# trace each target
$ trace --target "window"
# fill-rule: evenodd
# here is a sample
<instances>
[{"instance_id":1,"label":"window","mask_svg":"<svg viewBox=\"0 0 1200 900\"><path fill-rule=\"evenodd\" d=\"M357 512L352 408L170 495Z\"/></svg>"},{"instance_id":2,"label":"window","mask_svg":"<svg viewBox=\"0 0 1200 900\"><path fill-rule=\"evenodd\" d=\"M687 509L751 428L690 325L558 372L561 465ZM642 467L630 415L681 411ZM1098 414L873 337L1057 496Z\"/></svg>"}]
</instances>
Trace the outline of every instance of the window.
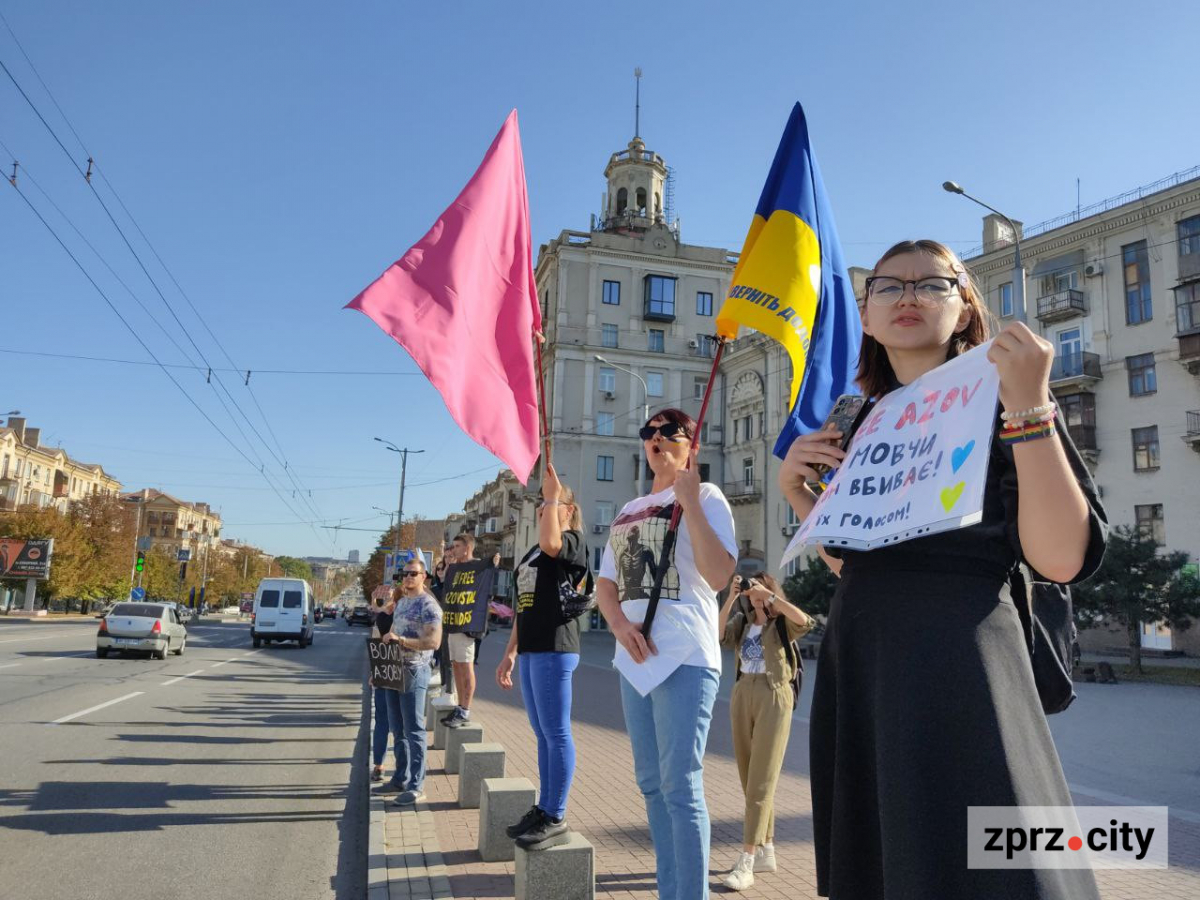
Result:
<instances>
[{"instance_id":1,"label":"window","mask_svg":"<svg viewBox=\"0 0 1200 900\"><path fill-rule=\"evenodd\" d=\"M261 595L259 602L260 608L278 608L280 599L280 594L278 590L264 590Z\"/></svg>"},{"instance_id":2,"label":"window","mask_svg":"<svg viewBox=\"0 0 1200 900\"><path fill-rule=\"evenodd\" d=\"M754 458L743 458L743 484L747 487L752 487L754 483Z\"/></svg>"},{"instance_id":3,"label":"window","mask_svg":"<svg viewBox=\"0 0 1200 900\"><path fill-rule=\"evenodd\" d=\"M597 472L596 477L598 481L613 481L614 473L614 456L599 455L597 458Z\"/></svg>"},{"instance_id":4,"label":"window","mask_svg":"<svg viewBox=\"0 0 1200 900\"><path fill-rule=\"evenodd\" d=\"M702 333L697 333L695 341L695 346L693 350L693 355L712 358L715 354L716 343L714 336Z\"/></svg>"},{"instance_id":5,"label":"window","mask_svg":"<svg viewBox=\"0 0 1200 900\"><path fill-rule=\"evenodd\" d=\"M693 399L699 401L703 400L704 393L707 388L708 382L707 378L697 376L693 376Z\"/></svg>"},{"instance_id":6,"label":"window","mask_svg":"<svg viewBox=\"0 0 1200 900\"><path fill-rule=\"evenodd\" d=\"M608 305L620 305L620 283L616 281L605 280L603 283L603 288L602 303Z\"/></svg>"},{"instance_id":7,"label":"window","mask_svg":"<svg viewBox=\"0 0 1200 900\"><path fill-rule=\"evenodd\" d=\"M1132 429L1132 438L1134 461L1134 471L1154 471L1160 467L1160 458L1158 432L1157 426Z\"/></svg>"},{"instance_id":8,"label":"window","mask_svg":"<svg viewBox=\"0 0 1200 900\"><path fill-rule=\"evenodd\" d=\"M608 501L596 501L594 506L595 514L594 523L606 528L610 525L615 515L613 502Z\"/></svg>"},{"instance_id":9,"label":"window","mask_svg":"<svg viewBox=\"0 0 1200 900\"><path fill-rule=\"evenodd\" d=\"M1138 324L1152 319L1152 304L1148 253L1146 240L1142 240L1122 247L1127 324Z\"/></svg>"},{"instance_id":10,"label":"window","mask_svg":"<svg viewBox=\"0 0 1200 900\"><path fill-rule=\"evenodd\" d=\"M615 432L615 417L614 413L601 411L597 413L595 432L598 435L612 436Z\"/></svg>"},{"instance_id":11,"label":"window","mask_svg":"<svg viewBox=\"0 0 1200 900\"><path fill-rule=\"evenodd\" d=\"M603 547L599 546L593 548L593 565L592 567L594 572L599 572L601 566L603 555Z\"/></svg>"},{"instance_id":12,"label":"window","mask_svg":"<svg viewBox=\"0 0 1200 900\"><path fill-rule=\"evenodd\" d=\"M669 277L653 275L648 275L645 279L645 317L663 320L673 320L675 316L675 301L676 279Z\"/></svg>"},{"instance_id":13,"label":"window","mask_svg":"<svg viewBox=\"0 0 1200 900\"><path fill-rule=\"evenodd\" d=\"M1177 223L1177 229L1179 245L1179 255L1200 254L1200 216L1194 216Z\"/></svg>"},{"instance_id":14,"label":"window","mask_svg":"<svg viewBox=\"0 0 1200 900\"><path fill-rule=\"evenodd\" d=\"M752 440L754 436L753 427L754 417L751 415L747 415L735 422L735 442L740 429L742 435L742 439L746 441Z\"/></svg>"},{"instance_id":15,"label":"window","mask_svg":"<svg viewBox=\"0 0 1200 900\"><path fill-rule=\"evenodd\" d=\"M800 557L794 557L785 565L784 570L785 577L791 577L797 574L799 570L799 565Z\"/></svg>"},{"instance_id":16,"label":"window","mask_svg":"<svg viewBox=\"0 0 1200 900\"><path fill-rule=\"evenodd\" d=\"M1013 282L1008 282L1000 285L999 290L999 307L1001 317L1010 317L1014 315Z\"/></svg>"},{"instance_id":17,"label":"window","mask_svg":"<svg viewBox=\"0 0 1200 900\"><path fill-rule=\"evenodd\" d=\"M646 378L647 392L649 396L660 397L664 395L664 378L663 373L657 372L647 372Z\"/></svg>"},{"instance_id":18,"label":"window","mask_svg":"<svg viewBox=\"0 0 1200 900\"><path fill-rule=\"evenodd\" d=\"M793 529L797 528L801 524L801 520L789 503L785 503L785 523L786 527Z\"/></svg>"},{"instance_id":19,"label":"window","mask_svg":"<svg viewBox=\"0 0 1200 900\"><path fill-rule=\"evenodd\" d=\"M1158 546L1165 546L1165 524L1162 504L1149 504L1147 505L1135 505L1136 529L1140 535L1153 539Z\"/></svg>"},{"instance_id":20,"label":"window","mask_svg":"<svg viewBox=\"0 0 1200 900\"><path fill-rule=\"evenodd\" d=\"M1155 359L1153 353L1149 353L1126 358L1130 396L1142 396L1156 393L1156 380Z\"/></svg>"},{"instance_id":21,"label":"window","mask_svg":"<svg viewBox=\"0 0 1200 900\"><path fill-rule=\"evenodd\" d=\"M302 602L302 591L284 591L283 598L283 608L288 609L300 609Z\"/></svg>"},{"instance_id":22,"label":"window","mask_svg":"<svg viewBox=\"0 0 1200 900\"><path fill-rule=\"evenodd\" d=\"M1078 285L1078 269L1073 269L1069 271L1056 273L1052 276L1052 281L1050 286L1055 293L1066 290L1077 289Z\"/></svg>"},{"instance_id":23,"label":"window","mask_svg":"<svg viewBox=\"0 0 1200 900\"><path fill-rule=\"evenodd\" d=\"M699 474L701 482L709 482L710 478L710 465L707 463L699 463Z\"/></svg>"},{"instance_id":24,"label":"window","mask_svg":"<svg viewBox=\"0 0 1200 900\"><path fill-rule=\"evenodd\" d=\"M619 216L626 211L628 204L628 192L627 188L623 187L618 190L617 197L617 207L616 211Z\"/></svg>"},{"instance_id":25,"label":"window","mask_svg":"<svg viewBox=\"0 0 1200 900\"><path fill-rule=\"evenodd\" d=\"M696 296L696 309L697 315L704 316L713 316L713 294L708 292L698 292Z\"/></svg>"},{"instance_id":26,"label":"window","mask_svg":"<svg viewBox=\"0 0 1200 900\"><path fill-rule=\"evenodd\" d=\"M646 191L644 187L639 187L636 191L636 206L640 215L644 215L646 207Z\"/></svg>"},{"instance_id":27,"label":"window","mask_svg":"<svg viewBox=\"0 0 1200 900\"><path fill-rule=\"evenodd\" d=\"M606 323L602 325L602 346L606 348L618 348L618 325Z\"/></svg>"},{"instance_id":28,"label":"window","mask_svg":"<svg viewBox=\"0 0 1200 900\"><path fill-rule=\"evenodd\" d=\"M616 388L616 370L610 367L600 367L598 374L598 389L602 391L615 392Z\"/></svg>"},{"instance_id":29,"label":"window","mask_svg":"<svg viewBox=\"0 0 1200 900\"><path fill-rule=\"evenodd\" d=\"M1174 289L1175 294L1177 329L1178 334L1185 334L1200 329L1200 282L1193 282L1179 286Z\"/></svg>"},{"instance_id":30,"label":"window","mask_svg":"<svg viewBox=\"0 0 1200 900\"><path fill-rule=\"evenodd\" d=\"M665 352L665 332L660 329L649 329L648 334L648 351L655 352L661 353Z\"/></svg>"}]
</instances>

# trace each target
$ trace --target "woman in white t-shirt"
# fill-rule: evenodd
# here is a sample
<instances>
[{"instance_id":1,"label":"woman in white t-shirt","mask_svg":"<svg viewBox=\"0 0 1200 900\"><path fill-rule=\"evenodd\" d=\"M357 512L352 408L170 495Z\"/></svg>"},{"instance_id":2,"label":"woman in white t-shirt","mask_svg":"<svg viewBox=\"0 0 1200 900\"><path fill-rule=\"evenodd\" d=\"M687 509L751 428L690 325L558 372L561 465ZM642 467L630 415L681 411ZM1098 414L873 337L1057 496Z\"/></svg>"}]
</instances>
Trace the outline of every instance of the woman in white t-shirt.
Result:
<instances>
[{"instance_id":1,"label":"woman in white t-shirt","mask_svg":"<svg viewBox=\"0 0 1200 900\"><path fill-rule=\"evenodd\" d=\"M695 453L689 449L696 423L682 410L670 408L656 413L640 431L654 480L651 493L626 504L611 525L597 584L598 604L618 642L614 663L621 675L622 702L633 751L636 781L644 796L655 854L659 900L701 900L708 897L709 819L703 793L702 762L721 668L717 591L727 585L735 567L737 551L731 508L717 485L699 482ZM660 602L650 635L643 635L641 625L661 560L663 543L675 503L683 509L676 544L663 576Z\"/></svg>"}]
</instances>

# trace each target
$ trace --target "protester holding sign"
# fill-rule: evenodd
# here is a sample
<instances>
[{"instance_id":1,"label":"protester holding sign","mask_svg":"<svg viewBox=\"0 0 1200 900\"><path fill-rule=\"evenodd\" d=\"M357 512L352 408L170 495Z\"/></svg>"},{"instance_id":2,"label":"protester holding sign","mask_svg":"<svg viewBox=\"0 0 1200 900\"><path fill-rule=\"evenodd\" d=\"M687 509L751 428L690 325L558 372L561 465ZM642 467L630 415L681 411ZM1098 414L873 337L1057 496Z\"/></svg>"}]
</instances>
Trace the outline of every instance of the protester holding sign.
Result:
<instances>
[{"instance_id":1,"label":"protester holding sign","mask_svg":"<svg viewBox=\"0 0 1200 900\"><path fill-rule=\"evenodd\" d=\"M1068 435L1059 428L1048 384L1054 348L1022 323L1013 323L983 351L997 373L1003 426L983 444L948 446L936 480L901 479L894 494L879 497L880 512L930 489L948 513L967 485L951 481L974 454L988 454L978 522L890 543L870 550L826 550L841 579L832 602L821 650L810 721L810 757L818 894L841 898L914 897L992 897L1095 898L1098 891L1088 869L975 869L967 867L967 807L1070 806L1072 802L1039 699L1020 617L1007 586L1010 573L1021 560L1052 582L1078 582L1097 570L1108 530L1094 486ZM817 462L837 467L866 445L922 423L932 436L936 415L960 415L974 384L961 384L943 411L944 396L896 408L893 392L947 366L989 338L986 312L975 284L953 252L932 240L899 243L884 254L868 281L858 385L877 404L846 451L839 449L839 432L810 433L793 442L780 471L780 487L802 521L813 511Z\"/></svg>"},{"instance_id":2,"label":"protester holding sign","mask_svg":"<svg viewBox=\"0 0 1200 900\"><path fill-rule=\"evenodd\" d=\"M475 537L465 532L456 536L452 543L453 563L445 570L441 601L445 616L444 624L448 634L447 644L452 664L458 704L453 711L440 720L448 728L457 728L467 723L476 685L474 665L480 642L487 629L488 606L498 557L489 564L474 558Z\"/></svg>"},{"instance_id":3,"label":"protester holding sign","mask_svg":"<svg viewBox=\"0 0 1200 900\"><path fill-rule=\"evenodd\" d=\"M618 642L614 664L619 671L625 719L632 745L636 780L645 800L656 860L659 897L663 900L700 900L708 896L709 820L703 792L702 763L721 668L716 591L725 587L733 573L737 552L731 507L717 486L701 482L690 446L696 423L682 410L669 408L656 413L639 431L654 478L651 494L626 503L612 524L597 583L598 604ZM662 578L661 602L651 635L643 635L641 628L654 579ZM683 514L672 559L662 560L661 549L676 502Z\"/></svg>"},{"instance_id":4,"label":"protester holding sign","mask_svg":"<svg viewBox=\"0 0 1200 900\"><path fill-rule=\"evenodd\" d=\"M564 814L575 767L575 747L571 727L572 678L579 662L580 638L578 618L564 618L561 594L564 585L575 586L587 575L587 550L582 531L582 516L571 489L561 484L553 465L547 464L542 484L543 500L537 511L539 541L516 565L516 609L509 641L496 673L497 684L507 691L513 687L512 671L519 655L521 689L529 720L537 739L541 798L507 833L527 850L541 850L566 841L569 836Z\"/></svg>"},{"instance_id":5,"label":"protester holding sign","mask_svg":"<svg viewBox=\"0 0 1200 900\"><path fill-rule=\"evenodd\" d=\"M435 599L428 591L425 563L419 555L414 555L401 572L402 585L394 590L395 601L391 629L381 637L383 642L399 644L401 677L400 690L385 690L389 721L394 736L397 767L391 783L401 791L395 802L399 805L413 804L423 798L427 735L425 724L425 705L433 654L441 642L442 612Z\"/></svg>"},{"instance_id":6,"label":"protester holding sign","mask_svg":"<svg viewBox=\"0 0 1200 900\"><path fill-rule=\"evenodd\" d=\"M745 799L745 818L743 828L743 851L732 870L722 880L725 886L737 892L753 886L755 872L775 871L774 836L774 795L789 740L796 695L793 685L803 661L792 642L812 629L815 620L787 600L775 579L763 571L744 578L736 576L720 611L719 624L723 645L735 651L736 676L730 704L735 756Z\"/></svg>"},{"instance_id":7,"label":"protester holding sign","mask_svg":"<svg viewBox=\"0 0 1200 900\"><path fill-rule=\"evenodd\" d=\"M388 735L391 729L388 717L388 704L384 692L386 688L372 684L374 704L374 726L372 750L373 758L372 781L382 781L382 764L385 757ZM396 600L388 589L386 601L381 604L373 597L374 604L380 608L375 615L371 638L381 638L391 630ZM402 790L397 781L393 780L386 786L386 793ZM399 762L399 746L402 739L398 734L393 736L393 740Z\"/></svg>"}]
</instances>

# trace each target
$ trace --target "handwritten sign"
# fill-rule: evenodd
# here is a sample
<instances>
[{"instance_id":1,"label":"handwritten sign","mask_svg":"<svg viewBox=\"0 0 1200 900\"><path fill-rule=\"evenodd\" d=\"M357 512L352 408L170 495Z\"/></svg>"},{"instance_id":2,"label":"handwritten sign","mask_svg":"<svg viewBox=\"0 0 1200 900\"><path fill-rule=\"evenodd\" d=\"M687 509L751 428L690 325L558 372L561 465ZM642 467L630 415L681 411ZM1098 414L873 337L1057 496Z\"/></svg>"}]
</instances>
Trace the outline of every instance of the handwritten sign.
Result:
<instances>
[{"instance_id":1,"label":"handwritten sign","mask_svg":"<svg viewBox=\"0 0 1200 900\"><path fill-rule=\"evenodd\" d=\"M456 564L447 568L444 577L444 586L441 602L443 610L443 628L448 633L480 633L486 631L487 604L490 599L495 570L489 562L477 560Z\"/></svg>"},{"instance_id":2,"label":"handwritten sign","mask_svg":"<svg viewBox=\"0 0 1200 900\"><path fill-rule=\"evenodd\" d=\"M371 668L371 679L374 687L401 691L406 690L404 658L404 652L397 641L385 642L372 638L367 641L368 658Z\"/></svg>"},{"instance_id":3,"label":"handwritten sign","mask_svg":"<svg viewBox=\"0 0 1200 900\"><path fill-rule=\"evenodd\" d=\"M798 556L806 543L865 550L978 523L982 518L983 499L1000 383L995 367L986 357L990 342L961 355L881 399L860 426L843 463L784 553L780 566Z\"/></svg>"}]
</instances>

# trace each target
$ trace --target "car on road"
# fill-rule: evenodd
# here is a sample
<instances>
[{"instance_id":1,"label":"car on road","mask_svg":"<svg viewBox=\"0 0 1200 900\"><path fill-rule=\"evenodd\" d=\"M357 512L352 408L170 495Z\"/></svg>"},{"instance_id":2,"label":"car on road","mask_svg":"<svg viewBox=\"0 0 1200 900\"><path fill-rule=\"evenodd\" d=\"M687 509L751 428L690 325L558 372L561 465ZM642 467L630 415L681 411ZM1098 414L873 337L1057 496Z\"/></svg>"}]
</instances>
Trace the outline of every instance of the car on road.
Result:
<instances>
[{"instance_id":1,"label":"car on road","mask_svg":"<svg viewBox=\"0 0 1200 900\"><path fill-rule=\"evenodd\" d=\"M296 641L302 649L312 644L315 619L315 599L311 588L306 580L295 578L264 578L257 588L251 620L251 635L253 646L258 649L263 642L284 641Z\"/></svg>"},{"instance_id":2,"label":"car on road","mask_svg":"<svg viewBox=\"0 0 1200 900\"><path fill-rule=\"evenodd\" d=\"M171 652L181 656L186 646L187 630L180 621L173 604L162 603L125 602L116 604L112 610L100 623L97 635L96 656L103 659L111 652L146 652L161 660Z\"/></svg>"},{"instance_id":3,"label":"car on road","mask_svg":"<svg viewBox=\"0 0 1200 900\"><path fill-rule=\"evenodd\" d=\"M330 617L337 618L339 611L337 604L333 603L327 603L324 609L325 616Z\"/></svg>"},{"instance_id":4,"label":"car on road","mask_svg":"<svg viewBox=\"0 0 1200 900\"><path fill-rule=\"evenodd\" d=\"M352 626L356 624L362 624L371 627L375 621L368 604L355 604L346 621L348 626Z\"/></svg>"}]
</instances>

